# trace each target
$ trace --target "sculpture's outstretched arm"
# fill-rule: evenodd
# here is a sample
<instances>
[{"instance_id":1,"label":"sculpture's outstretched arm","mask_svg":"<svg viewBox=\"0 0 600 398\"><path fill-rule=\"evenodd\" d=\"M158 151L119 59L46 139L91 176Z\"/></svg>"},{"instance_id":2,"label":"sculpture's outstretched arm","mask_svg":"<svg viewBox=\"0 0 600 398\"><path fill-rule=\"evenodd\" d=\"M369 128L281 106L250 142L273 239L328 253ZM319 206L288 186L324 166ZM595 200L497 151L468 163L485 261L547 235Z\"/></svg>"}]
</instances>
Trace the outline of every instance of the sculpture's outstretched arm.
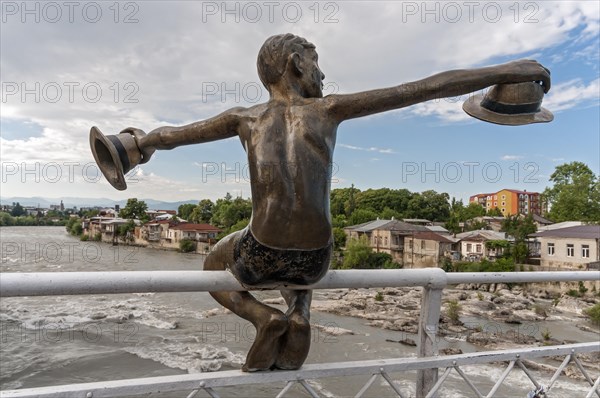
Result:
<instances>
[{"instance_id":1,"label":"sculpture's outstretched arm","mask_svg":"<svg viewBox=\"0 0 600 398\"><path fill-rule=\"evenodd\" d=\"M457 96L477 91L496 84L513 83L532 81L540 81L544 87L546 93L550 88L550 71L537 62L532 60L520 60L501 65L469 70L456 70L440 73L421 80L392 87L345 95L331 95L324 98L331 113L339 122L350 119L401 108L433 99Z\"/></svg>"},{"instance_id":2,"label":"sculpture's outstretched arm","mask_svg":"<svg viewBox=\"0 0 600 398\"><path fill-rule=\"evenodd\" d=\"M179 146L193 144L208 142L232 137L238 135L238 128L241 115L245 108L237 107L224 112L214 117L187 125L179 127L166 126L157 128L146 135L142 130L134 128L127 128L121 132L131 132L136 138L138 146L144 155L144 163L148 160L151 154L158 149L172 149Z\"/></svg>"}]
</instances>

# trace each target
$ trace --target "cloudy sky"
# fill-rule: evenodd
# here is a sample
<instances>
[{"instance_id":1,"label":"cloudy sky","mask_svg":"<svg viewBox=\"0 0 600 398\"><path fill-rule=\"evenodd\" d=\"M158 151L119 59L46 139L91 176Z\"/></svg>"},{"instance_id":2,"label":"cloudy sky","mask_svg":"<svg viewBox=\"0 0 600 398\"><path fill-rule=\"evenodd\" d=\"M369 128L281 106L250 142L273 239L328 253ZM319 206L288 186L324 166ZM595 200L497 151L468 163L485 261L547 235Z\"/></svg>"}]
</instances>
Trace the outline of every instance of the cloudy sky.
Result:
<instances>
[{"instance_id":1,"label":"cloudy sky","mask_svg":"<svg viewBox=\"0 0 600 398\"><path fill-rule=\"evenodd\" d=\"M264 40L272 34L291 32L305 37L317 46L320 66L325 74L325 94L353 92L402 84L450 69L473 68L524 58L536 59L552 71L553 85L543 104L556 115L552 123L515 127L497 126L470 118L460 107L467 97L435 100L412 107L343 123L339 128L333 168L332 188L355 186L361 189L388 187L421 191L432 189L468 200L468 195L508 188L543 191L556 165L576 160L586 162L598 175L600 167L599 108L600 9L597 1L477 2L389 2L367 1L339 2L195 2L191 1L75 2L2 2L1 34L1 128L2 196L149 198L170 201L222 197L228 192L246 197L250 194L245 154L238 138L158 152L128 178L128 189L120 193L98 175L87 141L91 125L113 135L129 125L148 131L163 125L180 125L207 118L234 106L250 106L269 99L256 74L256 55Z\"/></svg>"}]
</instances>

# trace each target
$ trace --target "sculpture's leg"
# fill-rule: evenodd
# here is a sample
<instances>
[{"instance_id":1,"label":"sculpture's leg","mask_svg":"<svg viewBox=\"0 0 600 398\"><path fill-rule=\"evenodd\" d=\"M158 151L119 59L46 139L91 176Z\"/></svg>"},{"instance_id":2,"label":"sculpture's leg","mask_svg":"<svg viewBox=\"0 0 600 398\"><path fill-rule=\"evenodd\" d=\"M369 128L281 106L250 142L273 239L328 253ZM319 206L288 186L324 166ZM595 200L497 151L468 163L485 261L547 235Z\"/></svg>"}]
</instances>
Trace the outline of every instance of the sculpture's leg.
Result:
<instances>
[{"instance_id":1,"label":"sculpture's leg","mask_svg":"<svg viewBox=\"0 0 600 398\"><path fill-rule=\"evenodd\" d=\"M310 308L312 297L312 290L281 290L281 293L289 307L286 313L289 321L289 326L287 331L281 338L281 347L279 355L275 363L275 367L282 369L297 369L301 367L308 355L311 341L310 314Z\"/></svg>"},{"instance_id":2,"label":"sculpture's leg","mask_svg":"<svg viewBox=\"0 0 600 398\"><path fill-rule=\"evenodd\" d=\"M286 315L277 309L268 306L258 301L249 292L223 291L210 293L213 298L222 305L237 315L251 322L256 329L257 335L244 363L242 370L247 372L272 369L279 354L279 338L288 330L288 321ZM235 243L242 234L234 233L221 240L208 255L204 264L204 270L225 270L227 264L233 264L233 251Z\"/></svg>"}]
</instances>

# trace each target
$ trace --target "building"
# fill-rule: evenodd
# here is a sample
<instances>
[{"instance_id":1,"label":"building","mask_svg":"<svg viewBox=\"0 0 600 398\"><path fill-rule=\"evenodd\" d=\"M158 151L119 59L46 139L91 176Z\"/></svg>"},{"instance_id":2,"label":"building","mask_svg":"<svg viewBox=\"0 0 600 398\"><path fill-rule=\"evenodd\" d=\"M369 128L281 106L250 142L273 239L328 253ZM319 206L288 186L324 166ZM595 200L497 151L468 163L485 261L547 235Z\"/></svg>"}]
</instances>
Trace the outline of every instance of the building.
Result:
<instances>
[{"instance_id":1,"label":"building","mask_svg":"<svg viewBox=\"0 0 600 398\"><path fill-rule=\"evenodd\" d=\"M546 208L541 198L541 194L536 192L532 192L509 189L503 189L494 193L483 193L470 196L469 203L478 203L488 211L494 208L498 208L502 213L504 217L519 214L527 215L530 214L544 215Z\"/></svg>"},{"instance_id":2,"label":"building","mask_svg":"<svg viewBox=\"0 0 600 398\"><path fill-rule=\"evenodd\" d=\"M469 261L479 261L482 259L494 259L501 256L503 253L503 248L488 248L486 243L490 241L506 241L511 242L515 239L507 237L506 233L486 230L474 230L457 234L456 238L460 240L458 247L462 259Z\"/></svg>"},{"instance_id":3,"label":"building","mask_svg":"<svg viewBox=\"0 0 600 398\"><path fill-rule=\"evenodd\" d=\"M346 227L344 229L348 239L358 239L365 237L371 248L376 252L381 252L390 254L394 261L403 263L404 241L404 237L409 236L416 232L426 232L429 230L423 226L406 223L402 221L391 219L393 220L376 220L357 225Z\"/></svg>"},{"instance_id":4,"label":"building","mask_svg":"<svg viewBox=\"0 0 600 398\"><path fill-rule=\"evenodd\" d=\"M590 268L589 266L600 261L600 225L580 225L570 227L555 229L550 229L529 235L540 242L540 266L545 267L573 269L577 270Z\"/></svg>"},{"instance_id":5,"label":"building","mask_svg":"<svg viewBox=\"0 0 600 398\"><path fill-rule=\"evenodd\" d=\"M403 262L404 266L409 268L436 267L441 264L442 258L451 258L455 243L459 240L433 232L428 231L426 232L416 232L410 235L404 236L405 248L403 258Z\"/></svg>"}]
</instances>

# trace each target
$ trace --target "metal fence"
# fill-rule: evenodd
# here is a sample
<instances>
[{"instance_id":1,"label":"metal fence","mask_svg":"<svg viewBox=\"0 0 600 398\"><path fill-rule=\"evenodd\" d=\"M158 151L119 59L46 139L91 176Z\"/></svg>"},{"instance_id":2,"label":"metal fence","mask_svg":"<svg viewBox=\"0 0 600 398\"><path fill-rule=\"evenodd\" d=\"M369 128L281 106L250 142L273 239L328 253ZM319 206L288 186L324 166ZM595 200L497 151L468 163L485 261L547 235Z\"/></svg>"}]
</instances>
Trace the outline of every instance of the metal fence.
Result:
<instances>
[{"instance_id":1,"label":"metal fence","mask_svg":"<svg viewBox=\"0 0 600 398\"><path fill-rule=\"evenodd\" d=\"M331 271L310 289L401 287L423 287L417 345L417 358L399 358L380 360L303 365L300 370L248 373L230 371L122 380L14 390L0 392L0 397L120 397L126 395L139 395L171 391L187 391L190 398L202 391L213 397L218 397L218 387L284 382L285 386L277 396L282 398L297 382L311 397L319 396L307 381L330 377L364 375L371 376L363 387L355 394L362 397L379 377L386 381L394 393L401 397L409 397L393 381L389 373L398 372L417 371L416 397L436 397L451 373L456 372L476 397L493 397L508 375L515 369L520 369L531 381L533 390L549 392L568 364L574 363L590 387L587 397L600 396L600 376L594 380L582 365L577 355L590 352L600 352L600 342L474 353L448 356L438 356L438 332L443 288L462 283L515 283L589 281L600 281L600 273L595 271L563 272L463 273L445 273L441 268L402 270L361 270ZM245 290L230 273L223 271L147 271L141 272L76 272L54 273L0 273L0 297L133 293ZM466 365L475 365L507 361L507 367L491 389L485 395L460 367ZM546 386L542 386L527 367L525 360L549 357L564 356L564 360ZM306 286L285 286L289 289L306 289ZM440 377L438 369L445 369Z\"/></svg>"}]
</instances>

